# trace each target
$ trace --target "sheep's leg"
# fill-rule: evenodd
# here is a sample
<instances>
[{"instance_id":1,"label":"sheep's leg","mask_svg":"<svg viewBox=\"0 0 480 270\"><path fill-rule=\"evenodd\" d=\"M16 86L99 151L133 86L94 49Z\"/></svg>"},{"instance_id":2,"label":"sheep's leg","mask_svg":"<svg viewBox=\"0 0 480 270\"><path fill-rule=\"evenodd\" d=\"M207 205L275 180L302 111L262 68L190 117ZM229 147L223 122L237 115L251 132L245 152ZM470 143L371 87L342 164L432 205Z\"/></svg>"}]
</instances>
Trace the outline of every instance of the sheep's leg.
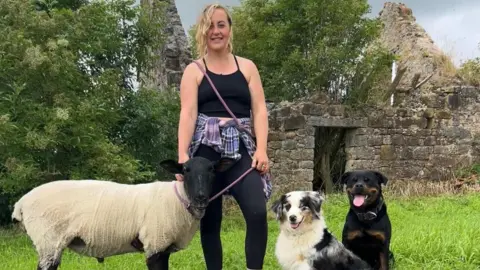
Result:
<instances>
[{"instance_id":1,"label":"sheep's leg","mask_svg":"<svg viewBox=\"0 0 480 270\"><path fill-rule=\"evenodd\" d=\"M169 268L169 261L170 253L168 252L159 252L154 254L147 258L147 264L148 270L168 270Z\"/></svg>"},{"instance_id":2,"label":"sheep's leg","mask_svg":"<svg viewBox=\"0 0 480 270\"><path fill-rule=\"evenodd\" d=\"M60 251L50 252L44 252L40 251L38 252L39 256L39 261L37 266L37 270L57 270L60 264L62 253L61 249Z\"/></svg>"}]
</instances>

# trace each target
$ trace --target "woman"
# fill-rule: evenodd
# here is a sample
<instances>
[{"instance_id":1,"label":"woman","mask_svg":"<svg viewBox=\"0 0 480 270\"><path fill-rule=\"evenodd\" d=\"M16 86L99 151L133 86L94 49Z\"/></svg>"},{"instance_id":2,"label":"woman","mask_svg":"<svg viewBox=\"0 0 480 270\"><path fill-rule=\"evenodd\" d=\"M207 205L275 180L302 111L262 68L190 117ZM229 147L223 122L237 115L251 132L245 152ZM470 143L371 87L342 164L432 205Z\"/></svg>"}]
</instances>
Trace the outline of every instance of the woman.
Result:
<instances>
[{"instance_id":1,"label":"woman","mask_svg":"<svg viewBox=\"0 0 480 270\"><path fill-rule=\"evenodd\" d=\"M194 63L189 64L184 71L180 87L181 109L178 132L178 162L183 163L193 156L202 156L212 160L218 160L222 155L239 159L228 171L218 175L213 191L215 195L252 167L256 168L233 186L228 192L234 197L241 209L246 222L246 237L245 242L246 263L248 269L262 269L267 245L267 229L266 202L269 198L271 190L267 152L268 118L264 94L258 69L252 61L232 54L232 20L227 10L220 5L207 5L202 13L197 24L197 48L200 58L196 60L207 73L227 105L243 125L254 129L257 145L252 137L231 125L224 125L232 118L215 93L199 66ZM200 226L201 242L208 270L222 269L222 249L220 237L222 214L222 195L209 204ZM204 136L214 130L214 136ZM253 118L253 127L251 123L251 114Z\"/></svg>"}]
</instances>

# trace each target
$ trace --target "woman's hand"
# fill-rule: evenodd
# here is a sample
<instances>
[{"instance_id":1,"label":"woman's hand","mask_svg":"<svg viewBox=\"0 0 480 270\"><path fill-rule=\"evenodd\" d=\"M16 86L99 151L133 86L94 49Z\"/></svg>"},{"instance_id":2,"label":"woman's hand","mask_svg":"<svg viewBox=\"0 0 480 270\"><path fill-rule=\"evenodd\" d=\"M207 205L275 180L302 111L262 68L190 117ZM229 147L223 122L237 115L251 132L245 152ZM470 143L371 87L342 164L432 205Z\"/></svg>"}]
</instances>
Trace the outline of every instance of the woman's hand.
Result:
<instances>
[{"instance_id":1,"label":"woman's hand","mask_svg":"<svg viewBox=\"0 0 480 270\"><path fill-rule=\"evenodd\" d=\"M188 154L181 154L180 156L179 154L178 163L181 164L182 164L188 161L189 159L189 158ZM183 181L183 175L181 174L175 174L176 180L179 181Z\"/></svg>"},{"instance_id":2,"label":"woman's hand","mask_svg":"<svg viewBox=\"0 0 480 270\"><path fill-rule=\"evenodd\" d=\"M268 172L269 168L269 164L267 155L266 151L263 151L257 150L254 155L253 158L252 162L252 166L261 172L261 174Z\"/></svg>"}]
</instances>

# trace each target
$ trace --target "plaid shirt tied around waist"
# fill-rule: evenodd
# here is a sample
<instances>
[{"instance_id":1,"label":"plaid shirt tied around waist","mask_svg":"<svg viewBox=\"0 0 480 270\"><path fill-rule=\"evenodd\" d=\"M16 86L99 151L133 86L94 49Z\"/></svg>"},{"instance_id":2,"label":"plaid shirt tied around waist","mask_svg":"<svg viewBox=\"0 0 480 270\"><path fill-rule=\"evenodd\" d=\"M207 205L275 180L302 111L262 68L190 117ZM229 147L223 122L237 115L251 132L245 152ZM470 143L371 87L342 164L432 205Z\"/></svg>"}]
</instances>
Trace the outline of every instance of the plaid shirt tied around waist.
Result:
<instances>
[{"instance_id":1,"label":"plaid shirt tied around waist","mask_svg":"<svg viewBox=\"0 0 480 270\"><path fill-rule=\"evenodd\" d=\"M198 149L201 144L203 144L211 147L223 157L234 159L238 161L242 156L239 152L240 140L244 143L250 156L252 158L256 150L256 145L253 139L249 134L251 134L251 118L237 118L242 127L237 126L236 120L231 120L224 123L220 123L220 119L213 117L209 117L204 114L199 113L196 123L196 126L192 141L189 148L189 156L192 157ZM267 201L270 197L272 192L271 176L269 172L260 176L264 185L264 191ZM244 132L242 128L245 128L248 132ZM225 194L230 195L229 190Z\"/></svg>"}]
</instances>

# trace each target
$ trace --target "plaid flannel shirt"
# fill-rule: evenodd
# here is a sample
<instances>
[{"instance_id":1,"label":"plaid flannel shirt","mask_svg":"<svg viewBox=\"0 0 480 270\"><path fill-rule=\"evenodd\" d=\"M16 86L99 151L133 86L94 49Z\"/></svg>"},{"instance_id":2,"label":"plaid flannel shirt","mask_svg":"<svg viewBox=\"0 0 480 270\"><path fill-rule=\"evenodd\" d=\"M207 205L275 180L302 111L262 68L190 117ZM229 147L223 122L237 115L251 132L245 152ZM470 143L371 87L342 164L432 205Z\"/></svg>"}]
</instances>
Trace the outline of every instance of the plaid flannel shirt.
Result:
<instances>
[{"instance_id":1,"label":"plaid flannel shirt","mask_svg":"<svg viewBox=\"0 0 480 270\"><path fill-rule=\"evenodd\" d=\"M242 140L250 156L253 157L256 150L256 145L253 139L249 134L251 134L251 122L250 118L239 118L238 120L243 127L249 131L249 133L241 131L234 120L231 120L221 125L219 119L215 117L209 117L204 114L200 113L197 118L196 126L192 141L189 148L189 156L192 157L198 149L201 144L203 144L211 147L216 151L221 154L221 157L231 158L237 160L241 159L241 154L239 153L240 139ZM267 201L270 197L272 192L271 176L269 172L261 176L264 186L264 191ZM225 194L230 195L229 190Z\"/></svg>"}]
</instances>

